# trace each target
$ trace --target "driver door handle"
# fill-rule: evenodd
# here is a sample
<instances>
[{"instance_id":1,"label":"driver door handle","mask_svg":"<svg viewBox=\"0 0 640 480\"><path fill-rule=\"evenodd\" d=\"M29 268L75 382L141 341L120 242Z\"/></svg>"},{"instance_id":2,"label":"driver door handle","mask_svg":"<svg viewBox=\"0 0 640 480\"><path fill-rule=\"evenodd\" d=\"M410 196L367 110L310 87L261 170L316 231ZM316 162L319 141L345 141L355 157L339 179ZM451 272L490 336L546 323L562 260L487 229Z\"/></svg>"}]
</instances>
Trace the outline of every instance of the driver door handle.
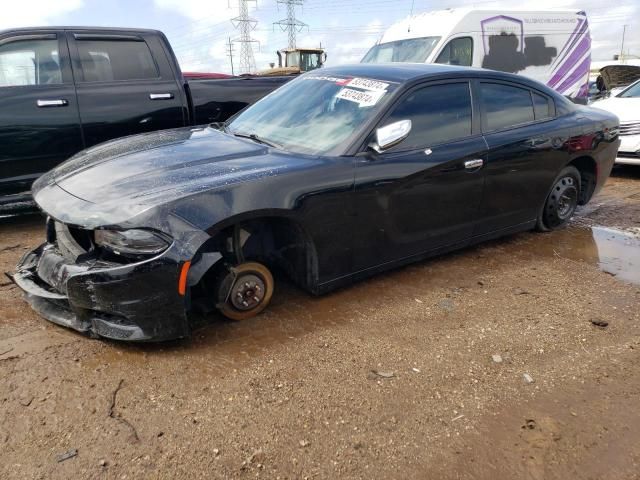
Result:
<instances>
[{"instance_id":1,"label":"driver door handle","mask_svg":"<svg viewBox=\"0 0 640 480\"><path fill-rule=\"evenodd\" d=\"M173 99L174 97L172 93L150 93L149 95L149 99L152 100L166 100Z\"/></svg>"},{"instance_id":2,"label":"driver door handle","mask_svg":"<svg viewBox=\"0 0 640 480\"><path fill-rule=\"evenodd\" d=\"M53 100L38 99L36 103L39 108L54 107L63 107L68 105L68 101L65 99L51 99Z\"/></svg>"},{"instance_id":3,"label":"driver door handle","mask_svg":"<svg viewBox=\"0 0 640 480\"><path fill-rule=\"evenodd\" d=\"M469 160L464 162L465 169L469 170L473 170L478 169L483 166L484 162L482 159L472 159L474 160Z\"/></svg>"}]
</instances>

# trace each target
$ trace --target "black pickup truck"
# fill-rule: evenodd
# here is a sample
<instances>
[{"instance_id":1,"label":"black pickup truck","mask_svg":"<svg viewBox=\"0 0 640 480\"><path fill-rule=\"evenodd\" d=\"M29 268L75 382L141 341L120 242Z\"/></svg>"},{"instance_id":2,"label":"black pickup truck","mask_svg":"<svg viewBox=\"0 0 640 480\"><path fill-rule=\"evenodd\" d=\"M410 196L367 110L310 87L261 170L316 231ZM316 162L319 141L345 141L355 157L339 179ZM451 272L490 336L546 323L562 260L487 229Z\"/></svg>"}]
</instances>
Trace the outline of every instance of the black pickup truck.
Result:
<instances>
[{"instance_id":1,"label":"black pickup truck","mask_svg":"<svg viewBox=\"0 0 640 480\"><path fill-rule=\"evenodd\" d=\"M0 31L0 212L29 200L29 186L39 176L82 149L118 137L161 129L221 122L291 79L291 76L269 77L252 76L223 79L199 79L185 80L171 46L163 33L155 30L75 27L48 27Z\"/></svg>"}]
</instances>

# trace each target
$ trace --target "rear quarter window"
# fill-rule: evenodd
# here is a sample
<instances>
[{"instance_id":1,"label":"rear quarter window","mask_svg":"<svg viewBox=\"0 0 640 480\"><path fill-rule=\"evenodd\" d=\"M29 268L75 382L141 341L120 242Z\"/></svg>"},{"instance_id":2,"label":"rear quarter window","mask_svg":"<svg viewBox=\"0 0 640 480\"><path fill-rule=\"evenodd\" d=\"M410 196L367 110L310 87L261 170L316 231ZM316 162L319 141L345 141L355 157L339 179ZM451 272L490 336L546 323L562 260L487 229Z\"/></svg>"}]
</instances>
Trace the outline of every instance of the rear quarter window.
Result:
<instances>
[{"instance_id":1,"label":"rear quarter window","mask_svg":"<svg viewBox=\"0 0 640 480\"><path fill-rule=\"evenodd\" d=\"M551 100L545 96L537 93L536 92L532 92L535 119L540 120L553 117L553 113Z\"/></svg>"}]
</instances>

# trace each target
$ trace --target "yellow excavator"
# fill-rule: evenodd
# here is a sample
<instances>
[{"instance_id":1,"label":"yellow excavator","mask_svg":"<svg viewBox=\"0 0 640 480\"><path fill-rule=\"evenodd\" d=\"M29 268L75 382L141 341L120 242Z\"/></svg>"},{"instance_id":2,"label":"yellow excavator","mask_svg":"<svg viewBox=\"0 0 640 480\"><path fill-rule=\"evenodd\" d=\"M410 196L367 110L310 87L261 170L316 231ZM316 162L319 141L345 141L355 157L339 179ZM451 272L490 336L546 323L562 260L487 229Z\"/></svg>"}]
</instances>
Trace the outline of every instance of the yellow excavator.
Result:
<instances>
[{"instance_id":1,"label":"yellow excavator","mask_svg":"<svg viewBox=\"0 0 640 480\"><path fill-rule=\"evenodd\" d=\"M272 68L258 72L258 75L266 76L275 75L279 75L298 74L321 68L326 61L327 55L323 48L296 48L294 49L283 49L276 52L278 56L278 64L277 68L273 62L270 67Z\"/></svg>"}]
</instances>

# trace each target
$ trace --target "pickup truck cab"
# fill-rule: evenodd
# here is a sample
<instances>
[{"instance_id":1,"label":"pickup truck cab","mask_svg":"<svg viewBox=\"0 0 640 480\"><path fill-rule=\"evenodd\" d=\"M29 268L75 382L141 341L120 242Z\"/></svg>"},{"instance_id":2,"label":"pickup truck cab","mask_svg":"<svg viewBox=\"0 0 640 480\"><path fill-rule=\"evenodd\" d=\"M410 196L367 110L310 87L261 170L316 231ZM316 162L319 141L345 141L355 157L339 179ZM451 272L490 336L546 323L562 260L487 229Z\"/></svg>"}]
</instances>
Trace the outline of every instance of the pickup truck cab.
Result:
<instances>
[{"instance_id":1,"label":"pickup truck cab","mask_svg":"<svg viewBox=\"0 0 640 480\"><path fill-rule=\"evenodd\" d=\"M222 121L286 82L291 77L239 77L224 79L195 79L186 83L174 53L165 35L157 30L74 27L47 27L0 31L0 207L26 200L32 182L39 176L79 151L99 143L119 137L152 131Z\"/></svg>"}]
</instances>

